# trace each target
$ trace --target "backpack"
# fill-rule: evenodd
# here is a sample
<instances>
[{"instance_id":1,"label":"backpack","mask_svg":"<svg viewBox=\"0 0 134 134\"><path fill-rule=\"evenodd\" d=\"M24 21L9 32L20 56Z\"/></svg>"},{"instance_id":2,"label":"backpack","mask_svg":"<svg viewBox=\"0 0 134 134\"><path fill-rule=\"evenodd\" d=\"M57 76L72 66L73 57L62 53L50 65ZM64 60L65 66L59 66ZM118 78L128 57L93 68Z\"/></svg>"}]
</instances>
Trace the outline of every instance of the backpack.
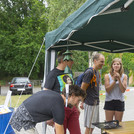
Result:
<instances>
[{"instance_id":1,"label":"backpack","mask_svg":"<svg viewBox=\"0 0 134 134\"><path fill-rule=\"evenodd\" d=\"M93 72L91 77L93 78L93 74L94 72L92 67L88 68L83 72L83 73L78 76L75 82L75 84L79 86L80 88L82 83L82 82L85 72L89 69L91 69ZM92 79L91 78L91 80L92 80Z\"/></svg>"}]
</instances>

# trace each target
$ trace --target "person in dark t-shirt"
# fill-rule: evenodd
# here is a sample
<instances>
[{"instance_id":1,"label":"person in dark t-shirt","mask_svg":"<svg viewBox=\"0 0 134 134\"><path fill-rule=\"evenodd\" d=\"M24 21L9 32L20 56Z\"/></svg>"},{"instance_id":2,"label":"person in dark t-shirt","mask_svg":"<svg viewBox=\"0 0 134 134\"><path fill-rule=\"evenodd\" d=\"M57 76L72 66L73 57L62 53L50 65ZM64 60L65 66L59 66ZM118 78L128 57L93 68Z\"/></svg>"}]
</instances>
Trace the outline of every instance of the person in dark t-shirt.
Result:
<instances>
[{"instance_id":1,"label":"person in dark t-shirt","mask_svg":"<svg viewBox=\"0 0 134 134\"><path fill-rule=\"evenodd\" d=\"M59 93L61 93L63 90L65 86L65 84L69 84L69 85L74 83L72 75L70 70L73 64L73 61L70 55L70 59L69 57L65 57L64 53L65 53L70 51L67 50L66 52L64 51L59 51L57 59L58 63L57 67L53 69L53 70L49 72L46 78L45 85L44 87L48 89L50 89ZM65 134L67 129L69 130L70 134L81 134L80 126L79 121L79 116L80 112L79 111L78 106L74 106L71 110L69 107L65 107L65 113L64 124L63 122ZM53 121L47 121L47 125L48 124L52 126L53 126ZM68 65L69 75L68 72L66 70L66 68ZM68 73L65 73L66 72Z\"/></svg>"},{"instance_id":2,"label":"person in dark t-shirt","mask_svg":"<svg viewBox=\"0 0 134 134\"><path fill-rule=\"evenodd\" d=\"M24 130L25 132L25 133L29 134L30 130L32 133L36 133L34 130L36 124L40 122L46 121L52 119L55 123L55 129L57 134L64 134L63 122L64 120L64 105L66 101L66 91L64 90L61 94L54 92L51 90L49 90L45 89L34 94L23 102L17 109L13 114L11 118L10 123L13 128L14 129L16 134L23 134ZM77 103L85 98L85 92L79 87L75 85L70 85L69 88L69 92L68 105L72 107L73 106L77 104ZM23 131L21 130L24 129Z\"/></svg>"},{"instance_id":3,"label":"person in dark t-shirt","mask_svg":"<svg viewBox=\"0 0 134 134\"><path fill-rule=\"evenodd\" d=\"M92 69L90 68L85 72L83 77L82 82L81 88L87 93L87 95L84 101L84 105L83 107L83 102L80 107L83 109L84 109L84 126L86 127L85 134L90 134L88 133L92 134L94 127L92 124L92 123L99 122L99 91L100 77L99 72L98 70L102 69L103 66L105 61L105 57L101 54L100 53L96 53L93 58L93 65Z\"/></svg>"},{"instance_id":4,"label":"person in dark t-shirt","mask_svg":"<svg viewBox=\"0 0 134 134\"><path fill-rule=\"evenodd\" d=\"M44 87L48 89L50 89L59 93L61 93L63 90L65 86L65 84L69 84L66 82L67 78L65 81L65 77L68 78L66 77L70 78L72 85L73 83L73 78L71 73L68 74L64 73L64 71L67 65L70 69L71 68L73 64L73 60L72 59L66 60L64 62L63 58L64 60L64 55L63 55L65 51L64 50L59 52L57 60L58 60L58 66L49 72L46 78L45 84Z\"/></svg>"}]
</instances>

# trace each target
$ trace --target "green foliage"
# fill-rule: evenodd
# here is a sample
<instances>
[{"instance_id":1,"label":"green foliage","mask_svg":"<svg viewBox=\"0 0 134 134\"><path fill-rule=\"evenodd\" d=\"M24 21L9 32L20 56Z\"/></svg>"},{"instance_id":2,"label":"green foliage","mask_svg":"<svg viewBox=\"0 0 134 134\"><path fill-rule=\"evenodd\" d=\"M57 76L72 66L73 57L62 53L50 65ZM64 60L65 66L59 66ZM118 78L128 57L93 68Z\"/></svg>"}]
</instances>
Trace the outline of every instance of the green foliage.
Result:
<instances>
[{"instance_id":1,"label":"green foliage","mask_svg":"<svg viewBox=\"0 0 134 134\"><path fill-rule=\"evenodd\" d=\"M48 15L47 19L48 18L49 27L48 25L48 31L54 30L54 29L58 28L65 19L66 18L77 9L87 0L68 0L70 1L66 0L46 0L48 4L48 8L49 10L47 15Z\"/></svg>"},{"instance_id":2,"label":"green foliage","mask_svg":"<svg viewBox=\"0 0 134 134\"><path fill-rule=\"evenodd\" d=\"M122 60L125 73L128 74L130 73L130 69L133 73L134 71L134 54L132 53L124 53L122 56ZM131 72L131 74L132 74L132 73Z\"/></svg>"},{"instance_id":3,"label":"green foliage","mask_svg":"<svg viewBox=\"0 0 134 134\"><path fill-rule=\"evenodd\" d=\"M43 39L44 36L47 31L47 20L45 16L43 18L42 16L46 11L47 13L47 9L43 3L43 1L35 0L12 0L8 1L2 0L0 4L0 74L1 72L4 74L15 76L28 76L29 73L42 43ZM34 70L32 74L32 78L44 77L43 76L44 64L44 50L42 50L40 56L35 65ZM45 47L42 48L45 49Z\"/></svg>"},{"instance_id":4,"label":"green foliage","mask_svg":"<svg viewBox=\"0 0 134 134\"><path fill-rule=\"evenodd\" d=\"M78 51L73 51L73 55L74 63L72 67L72 71L75 72L82 72L86 69L88 68L88 60L89 62L88 56L88 52Z\"/></svg>"},{"instance_id":5,"label":"green foliage","mask_svg":"<svg viewBox=\"0 0 134 134\"><path fill-rule=\"evenodd\" d=\"M82 5L86 0L69 0L71 1L63 0L46 0L48 1L40 0L11 0L9 1L5 0L1 0L0 5L0 68L1 78L7 77L9 78L15 76L28 76L29 73L38 52L44 36L46 32L54 29L58 27L66 18L68 16ZM31 79L35 79L41 77L43 77L44 63L44 50L42 50L39 59L38 59L31 76ZM82 56L79 61L83 61L83 58L87 60L84 63L78 63L79 67L75 62L73 69L77 71L77 70L80 71L85 69L88 65L88 56L87 54L87 59L85 57L85 53L80 52ZM79 52L74 52L77 59L78 53ZM44 2L47 2L47 7L45 6ZM44 46L43 49L45 49Z\"/></svg>"}]
</instances>

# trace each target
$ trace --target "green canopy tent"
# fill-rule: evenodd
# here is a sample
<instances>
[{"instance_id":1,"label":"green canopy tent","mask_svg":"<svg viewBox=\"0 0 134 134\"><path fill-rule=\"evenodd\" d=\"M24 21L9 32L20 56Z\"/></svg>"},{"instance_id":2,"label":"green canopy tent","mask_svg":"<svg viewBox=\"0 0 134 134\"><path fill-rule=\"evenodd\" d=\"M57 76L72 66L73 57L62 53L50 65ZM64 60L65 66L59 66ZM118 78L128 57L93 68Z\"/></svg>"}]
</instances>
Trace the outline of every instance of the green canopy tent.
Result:
<instances>
[{"instance_id":1,"label":"green canopy tent","mask_svg":"<svg viewBox=\"0 0 134 134\"><path fill-rule=\"evenodd\" d=\"M46 51L45 62L45 73L46 75L48 71L54 67L55 59L55 52L67 47L71 50L95 51L103 51L112 53L133 52L134 52L134 0L87 0L82 6L65 20L60 27L53 31L46 33L45 38L45 47Z\"/></svg>"},{"instance_id":2,"label":"green canopy tent","mask_svg":"<svg viewBox=\"0 0 134 134\"><path fill-rule=\"evenodd\" d=\"M45 82L45 78L47 74L50 70L54 68L55 64L55 58L56 52L60 50L68 47L70 51L71 50L93 51L103 51L112 53L133 52L134 52L134 0L87 0L82 6L65 20L60 27L53 31L46 33L45 38L45 63L44 78L43 83Z\"/></svg>"},{"instance_id":3,"label":"green canopy tent","mask_svg":"<svg viewBox=\"0 0 134 134\"><path fill-rule=\"evenodd\" d=\"M86 3L70 16L67 18L59 28L53 31L47 33L45 37L46 41L45 42L46 50L53 50L51 49L57 50L61 49L64 47L69 46L69 49L78 50L102 51L111 52L122 52L126 51L129 52L133 52L134 48L134 3L133 0L129 1L125 0L96 0L88 0ZM128 2L133 2L128 6L126 5L126 9L124 5Z\"/></svg>"}]
</instances>

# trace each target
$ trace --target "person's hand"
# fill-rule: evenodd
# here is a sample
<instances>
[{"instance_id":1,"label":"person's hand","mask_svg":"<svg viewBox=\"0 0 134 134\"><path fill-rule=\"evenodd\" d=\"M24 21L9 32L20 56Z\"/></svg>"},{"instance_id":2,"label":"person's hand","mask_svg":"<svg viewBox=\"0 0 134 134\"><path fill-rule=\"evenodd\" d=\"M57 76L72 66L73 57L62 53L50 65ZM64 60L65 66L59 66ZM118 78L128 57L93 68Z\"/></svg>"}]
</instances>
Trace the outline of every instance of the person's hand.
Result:
<instances>
[{"instance_id":1,"label":"person's hand","mask_svg":"<svg viewBox=\"0 0 134 134\"><path fill-rule=\"evenodd\" d=\"M119 79L120 79L120 74L118 73L116 73L116 78Z\"/></svg>"},{"instance_id":2,"label":"person's hand","mask_svg":"<svg viewBox=\"0 0 134 134\"><path fill-rule=\"evenodd\" d=\"M83 111L84 107L84 103L82 101L80 104L80 107Z\"/></svg>"},{"instance_id":3,"label":"person's hand","mask_svg":"<svg viewBox=\"0 0 134 134\"><path fill-rule=\"evenodd\" d=\"M52 126L54 126L54 122L52 118L51 120L46 121L47 125L54 127Z\"/></svg>"},{"instance_id":4,"label":"person's hand","mask_svg":"<svg viewBox=\"0 0 134 134\"><path fill-rule=\"evenodd\" d=\"M114 74L113 77L113 78L116 83L117 79L116 74Z\"/></svg>"},{"instance_id":5,"label":"person's hand","mask_svg":"<svg viewBox=\"0 0 134 134\"><path fill-rule=\"evenodd\" d=\"M120 74L118 72L114 72L114 76L115 80L118 80L119 82L120 78Z\"/></svg>"},{"instance_id":6,"label":"person's hand","mask_svg":"<svg viewBox=\"0 0 134 134\"><path fill-rule=\"evenodd\" d=\"M116 77L114 77L114 80L115 82L118 81Z\"/></svg>"}]
</instances>

